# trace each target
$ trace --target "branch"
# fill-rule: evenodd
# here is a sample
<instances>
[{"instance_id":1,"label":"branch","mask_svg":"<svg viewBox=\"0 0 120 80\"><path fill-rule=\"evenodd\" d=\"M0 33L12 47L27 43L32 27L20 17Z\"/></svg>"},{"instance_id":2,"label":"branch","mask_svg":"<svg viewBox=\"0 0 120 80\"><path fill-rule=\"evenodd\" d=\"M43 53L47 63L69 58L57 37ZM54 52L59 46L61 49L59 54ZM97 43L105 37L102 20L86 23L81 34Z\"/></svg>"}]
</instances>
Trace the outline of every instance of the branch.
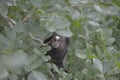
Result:
<instances>
[{"instance_id":1,"label":"branch","mask_svg":"<svg viewBox=\"0 0 120 80\"><path fill-rule=\"evenodd\" d=\"M55 80L56 80L54 75L49 69L49 73L52 79Z\"/></svg>"},{"instance_id":2,"label":"branch","mask_svg":"<svg viewBox=\"0 0 120 80\"><path fill-rule=\"evenodd\" d=\"M16 23L14 20L5 15L4 16L4 12L3 14L1 10L0 11L0 15L6 22L11 29L13 28L13 27Z\"/></svg>"},{"instance_id":3,"label":"branch","mask_svg":"<svg viewBox=\"0 0 120 80\"><path fill-rule=\"evenodd\" d=\"M28 32L29 36L34 40L40 42L42 48L43 47L47 45L45 44L44 44L42 40L39 38L34 37L30 32Z\"/></svg>"},{"instance_id":4,"label":"branch","mask_svg":"<svg viewBox=\"0 0 120 80\"><path fill-rule=\"evenodd\" d=\"M75 8L83 6L87 6L85 5L89 6L87 5L93 5L95 3L90 2L92 3L82 3L72 4L72 7Z\"/></svg>"},{"instance_id":5,"label":"branch","mask_svg":"<svg viewBox=\"0 0 120 80\"><path fill-rule=\"evenodd\" d=\"M22 21L23 23L29 20L32 16L32 15L36 8L34 7L30 10L32 11L28 11L30 12L24 17Z\"/></svg>"}]
</instances>

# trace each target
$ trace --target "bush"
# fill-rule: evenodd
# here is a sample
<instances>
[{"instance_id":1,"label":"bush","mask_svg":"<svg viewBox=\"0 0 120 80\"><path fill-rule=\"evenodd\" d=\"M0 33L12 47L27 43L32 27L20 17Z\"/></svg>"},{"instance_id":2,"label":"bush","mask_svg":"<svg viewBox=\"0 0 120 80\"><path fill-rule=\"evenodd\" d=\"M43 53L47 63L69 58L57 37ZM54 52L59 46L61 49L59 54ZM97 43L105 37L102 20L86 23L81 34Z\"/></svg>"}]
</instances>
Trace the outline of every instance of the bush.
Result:
<instances>
[{"instance_id":1,"label":"bush","mask_svg":"<svg viewBox=\"0 0 120 80\"><path fill-rule=\"evenodd\" d=\"M4 0L0 0L0 80L119 80L120 78L120 58L119 60L120 54L120 43L119 45L120 39L120 0ZM48 36L55 31L64 36L71 37L71 45L70 45L67 57L64 62L65 69L67 69L69 73L65 73L63 69L58 69L54 64L48 63L44 64L42 63L50 59L51 57L43 55L51 48L47 46L43 47L43 40ZM51 72L51 68L53 68L54 73Z\"/></svg>"}]
</instances>

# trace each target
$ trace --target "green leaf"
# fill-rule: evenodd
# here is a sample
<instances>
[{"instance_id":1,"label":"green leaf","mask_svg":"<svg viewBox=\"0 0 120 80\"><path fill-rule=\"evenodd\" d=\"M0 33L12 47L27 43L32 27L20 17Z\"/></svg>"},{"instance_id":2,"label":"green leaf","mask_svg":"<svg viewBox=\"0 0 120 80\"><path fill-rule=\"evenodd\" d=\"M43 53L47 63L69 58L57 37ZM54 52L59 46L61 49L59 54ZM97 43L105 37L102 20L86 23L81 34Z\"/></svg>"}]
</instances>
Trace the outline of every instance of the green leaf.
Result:
<instances>
[{"instance_id":1,"label":"green leaf","mask_svg":"<svg viewBox=\"0 0 120 80\"><path fill-rule=\"evenodd\" d=\"M3 47L7 47L11 45L12 45L12 43L8 38L1 34L0 37L0 45L5 46Z\"/></svg>"},{"instance_id":2,"label":"green leaf","mask_svg":"<svg viewBox=\"0 0 120 80\"><path fill-rule=\"evenodd\" d=\"M7 47L8 48L5 48L1 51L5 54L12 54L13 52L13 50L12 49Z\"/></svg>"},{"instance_id":3,"label":"green leaf","mask_svg":"<svg viewBox=\"0 0 120 80\"><path fill-rule=\"evenodd\" d=\"M99 26L100 26L100 24L94 21L87 21L87 23L91 25L96 27Z\"/></svg>"},{"instance_id":4,"label":"green leaf","mask_svg":"<svg viewBox=\"0 0 120 80\"><path fill-rule=\"evenodd\" d=\"M52 66L55 72L59 72L59 71L56 65L54 64L52 64Z\"/></svg>"},{"instance_id":5,"label":"green leaf","mask_svg":"<svg viewBox=\"0 0 120 80\"><path fill-rule=\"evenodd\" d=\"M0 79L3 80L1 79L6 79L9 73L8 72L6 69L0 67Z\"/></svg>"},{"instance_id":6,"label":"green leaf","mask_svg":"<svg viewBox=\"0 0 120 80\"><path fill-rule=\"evenodd\" d=\"M47 80L46 76L40 72L35 71L31 71L33 72L29 74L27 80Z\"/></svg>"},{"instance_id":7,"label":"green leaf","mask_svg":"<svg viewBox=\"0 0 120 80\"><path fill-rule=\"evenodd\" d=\"M60 0L59 2L55 0L48 0L50 1L46 0L30 0L33 6L37 7L38 8L46 8L51 9L51 7L55 8L53 6L58 2L59 4Z\"/></svg>"},{"instance_id":8,"label":"green leaf","mask_svg":"<svg viewBox=\"0 0 120 80\"><path fill-rule=\"evenodd\" d=\"M5 1L0 0L0 8L2 15L5 15L5 17L8 13L8 6L6 4L7 1L8 2L7 0L5 3Z\"/></svg>"},{"instance_id":9,"label":"green leaf","mask_svg":"<svg viewBox=\"0 0 120 80\"><path fill-rule=\"evenodd\" d=\"M42 7L43 3L42 5L42 0L31 0L29 1L33 4L32 5L38 8Z\"/></svg>"},{"instance_id":10,"label":"green leaf","mask_svg":"<svg viewBox=\"0 0 120 80\"><path fill-rule=\"evenodd\" d=\"M75 52L76 56L82 59L86 59L87 57L87 56L84 51L83 53L81 50L75 50Z\"/></svg>"},{"instance_id":11,"label":"green leaf","mask_svg":"<svg viewBox=\"0 0 120 80\"><path fill-rule=\"evenodd\" d=\"M7 28L5 29L5 33L8 38L9 39L13 41L15 40L17 33L20 33L24 31L23 27L24 29L24 27L23 23L20 22L16 24L13 29Z\"/></svg>"},{"instance_id":12,"label":"green leaf","mask_svg":"<svg viewBox=\"0 0 120 80\"><path fill-rule=\"evenodd\" d=\"M78 11L74 9L69 9L69 11L71 14L72 19L75 20L77 19L78 20L81 16L79 12L80 11Z\"/></svg>"},{"instance_id":13,"label":"green leaf","mask_svg":"<svg viewBox=\"0 0 120 80\"><path fill-rule=\"evenodd\" d=\"M83 74L88 75L88 69L84 68L82 71Z\"/></svg>"},{"instance_id":14,"label":"green leaf","mask_svg":"<svg viewBox=\"0 0 120 80\"><path fill-rule=\"evenodd\" d=\"M51 15L51 17L47 19L48 22L46 24L47 29L50 33L51 32L62 30L68 29L70 26L70 22L65 18L63 17L59 17L61 16L57 15L53 14L55 15ZM53 16L53 17L52 18L52 16Z\"/></svg>"},{"instance_id":15,"label":"green leaf","mask_svg":"<svg viewBox=\"0 0 120 80\"><path fill-rule=\"evenodd\" d=\"M16 30L15 32L13 31L9 28L5 28L5 33L9 40L13 40L11 41L15 40L16 34Z\"/></svg>"},{"instance_id":16,"label":"green leaf","mask_svg":"<svg viewBox=\"0 0 120 80\"><path fill-rule=\"evenodd\" d=\"M105 80L104 74L99 74L99 73L95 76L98 78L102 80Z\"/></svg>"},{"instance_id":17,"label":"green leaf","mask_svg":"<svg viewBox=\"0 0 120 80\"><path fill-rule=\"evenodd\" d=\"M33 52L38 55L42 55L42 54L36 47L35 49L34 47Z\"/></svg>"},{"instance_id":18,"label":"green leaf","mask_svg":"<svg viewBox=\"0 0 120 80\"><path fill-rule=\"evenodd\" d=\"M96 44L96 48L95 46L97 54L100 56L101 54L101 50Z\"/></svg>"},{"instance_id":19,"label":"green leaf","mask_svg":"<svg viewBox=\"0 0 120 80\"><path fill-rule=\"evenodd\" d=\"M101 13L103 13L103 12L102 8L98 5L95 4L94 6L97 11Z\"/></svg>"},{"instance_id":20,"label":"green leaf","mask_svg":"<svg viewBox=\"0 0 120 80\"><path fill-rule=\"evenodd\" d=\"M19 33L24 31L24 24L22 22L18 22L14 27L13 30L14 32Z\"/></svg>"},{"instance_id":21,"label":"green leaf","mask_svg":"<svg viewBox=\"0 0 120 80\"><path fill-rule=\"evenodd\" d=\"M6 67L9 69L20 68L21 68L26 64L28 63L28 59L27 61L28 57L27 54L23 51L21 50L19 50L13 53L14 54L5 55L1 56L0 59L2 62L1 63Z\"/></svg>"},{"instance_id":22,"label":"green leaf","mask_svg":"<svg viewBox=\"0 0 120 80\"><path fill-rule=\"evenodd\" d=\"M28 64L24 67L26 72L27 70L29 72L41 66L42 66L42 64L43 62L41 57L39 57L39 60L37 56L37 55L36 55L33 54L29 56L28 60Z\"/></svg>"},{"instance_id":23,"label":"green leaf","mask_svg":"<svg viewBox=\"0 0 120 80\"><path fill-rule=\"evenodd\" d=\"M106 36L104 37L108 37L107 38L112 36L113 31L110 29L107 28L103 29L104 33L102 33Z\"/></svg>"},{"instance_id":24,"label":"green leaf","mask_svg":"<svg viewBox=\"0 0 120 80\"><path fill-rule=\"evenodd\" d=\"M10 74L8 77L9 80L18 80L18 76L14 74Z\"/></svg>"},{"instance_id":25,"label":"green leaf","mask_svg":"<svg viewBox=\"0 0 120 80\"><path fill-rule=\"evenodd\" d=\"M106 74L108 73L109 75L109 71L113 68L112 67L114 64L112 60L107 60L103 61L103 73L107 73Z\"/></svg>"},{"instance_id":26,"label":"green leaf","mask_svg":"<svg viewBox=\"0 0 120 80\"><path fill-rule=\"evenodd\" d=\"M93 58L93 62L97 69L101 72L103 72L103 66L102 62L98 59L97 58Z\"/></svg>"},{"instance_id":27,"label":"green leaf","mask_svg":"<svg viewBox=\"0 0 120 80\"><path fill-rule=\"evenodd\" d=\"M115 38L110 37L112 38L107 38L106 41L106 45L110 45L114 43L115 39Z\"/></svg>"},{"instance_id":28,"label":"green leaf","mask_svg":"<svg viewBox=\"0 0 120 80\"><path fill-rule=\"evenodd\" d=\"M57 33L63 36L70 37L74 34L69 30L71 29L63 29L65 30L61 30L57 31Z\"/></svg>"},{"instance_id":29,"label":"green leaf","mask_svg":"<svg viewBox=\"0 0 120 80\"><path fill-rule=\"evenodd\" d=\"M113 3L119 7L120 7L120 0L112 0Z\"/></svg>"}]
</instances>

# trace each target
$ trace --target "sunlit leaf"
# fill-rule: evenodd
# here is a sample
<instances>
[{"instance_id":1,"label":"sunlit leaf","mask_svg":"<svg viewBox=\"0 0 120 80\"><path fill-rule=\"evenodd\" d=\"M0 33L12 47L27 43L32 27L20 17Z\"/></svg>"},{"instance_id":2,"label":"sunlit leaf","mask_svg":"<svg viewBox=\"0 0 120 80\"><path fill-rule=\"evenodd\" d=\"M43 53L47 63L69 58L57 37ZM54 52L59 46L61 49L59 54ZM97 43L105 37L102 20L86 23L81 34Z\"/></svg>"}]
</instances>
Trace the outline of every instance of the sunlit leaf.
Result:
<instances>
[{"instance_id":1,"label":"sunlit leaf","mask_svg":"<svg viewBox=\"0 0 120 80\"><path fill-rule=\"evenodd\" d=\"M55 72L59 72L57 66L54 64L52 64L52 66Z\"/></svg>"},{"instance_id":2,"label":"sunlit leaf","mask_svg":"<svg viewBox=\"0 0 120 80\"><path fill-rule=\"evenodd\" d=\"M95 9L99 12L103 13L103 12L102 8L98 5L94 5Z\"/></svg>"},{"instance_id":3,"label":"sunlit leaf","mask_svg":"<svg viewBox=\"0 0 120 80\"><path fill-rule=\"evenodd\" d=\"M87 21L87 23L93 26L100 26L100 24L94 21Z\"/></svg>"},{"instance_id":4,"label":"sunlit leaf","mask_svg":"<svg viewBox=\"0 0 120 80\"><path fill-rule=\"evenodd\" d=\"M102 62L98 59L97 58L93 58L93 62L96 67L96 69L97 67L99 71L102 72L103 72L103 66Z\"/></svg>"}]
</instances>

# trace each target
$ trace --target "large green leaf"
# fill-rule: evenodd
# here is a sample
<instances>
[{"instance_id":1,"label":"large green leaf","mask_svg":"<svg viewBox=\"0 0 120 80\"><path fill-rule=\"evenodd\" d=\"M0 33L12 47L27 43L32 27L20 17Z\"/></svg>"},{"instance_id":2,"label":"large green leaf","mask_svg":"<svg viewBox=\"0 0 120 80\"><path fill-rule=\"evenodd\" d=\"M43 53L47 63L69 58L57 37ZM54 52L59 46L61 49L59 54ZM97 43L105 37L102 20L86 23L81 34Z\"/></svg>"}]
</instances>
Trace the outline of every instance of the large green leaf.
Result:
<instances>
[{"instance_id":1,"label":"large green leaf","mask_svg":"<svg viewBox=\"0 0 120 80\"><path fill-rule=\"evenodd\" d=\"M87 58L87 54L86 56L85 51L77 50L75 52L76 56L82 59L86 59Z\"/></svg>"},{"instance_id":2,"label":"large green leaf","mask_svg":"<svg viewBox=\"0 0 120 80\"><path fill-rule=\"evenodd\" d=\"M69 27L70 26L70 22L65 18L64 17L60 17L60 16L56 14L53 14L49 16L51 17L47 19L48 23L47 21L46 26L48 30L48 31L52 32L58 30L63 30Z\"/></svg>"},{"instance_id":3,"label":"large green leaf","mask_svg":"<svg viewBox=\"0 0 120 80\"><path fill-rule=\"evenodd\" d=\"M36 71L32 71L32 73L30 73L27 79L28 80L47 80L46 76L44 75L40 72Z\"/></svg>"},{"instance_id":4,"label":"large green leaf","mask_svg":"<svg viewBox=\"0 0 120 80\"><path fill-rule=\"evenodd\" d=\"M9 74L7 70L3 68L0 67L0 78L1 80L6 79L6 78L8 75Z\"/></svg>"},{"instance_id":5,"label":"large green leaf","mask_svg":"<svg viewBox=\"0 0 120 80\"><path fill-rule=\"evenodd\" d=\"M10 74L8 77L9 80L18 80L18 76L14 74Z\"/></svg>"},{"instance_id":6,"label":"large green leaf","mask_svg":"<svg viewBox=\"0 0 120 80\"><path fill-rule=\"evenodd\" d=\"M97 58L93 58L93 62L97 69L102 73L103 71L103 66L102 62L98 59Z\"/></svg>"},{"instance_id":7,"label":"large green leaf","mask_svg":"<svg viewBox=\"0 0 120 80\"><path fill-rule=\"evenodd\" d=\"M2 64L4 64L1 66L4 66L9 69L12 69L21 68L27 64L28 62L28 56L24 51L20 50L17 51L12 54L6 55L2 55L0 59Z\"/></svg>"}]
</instances>

